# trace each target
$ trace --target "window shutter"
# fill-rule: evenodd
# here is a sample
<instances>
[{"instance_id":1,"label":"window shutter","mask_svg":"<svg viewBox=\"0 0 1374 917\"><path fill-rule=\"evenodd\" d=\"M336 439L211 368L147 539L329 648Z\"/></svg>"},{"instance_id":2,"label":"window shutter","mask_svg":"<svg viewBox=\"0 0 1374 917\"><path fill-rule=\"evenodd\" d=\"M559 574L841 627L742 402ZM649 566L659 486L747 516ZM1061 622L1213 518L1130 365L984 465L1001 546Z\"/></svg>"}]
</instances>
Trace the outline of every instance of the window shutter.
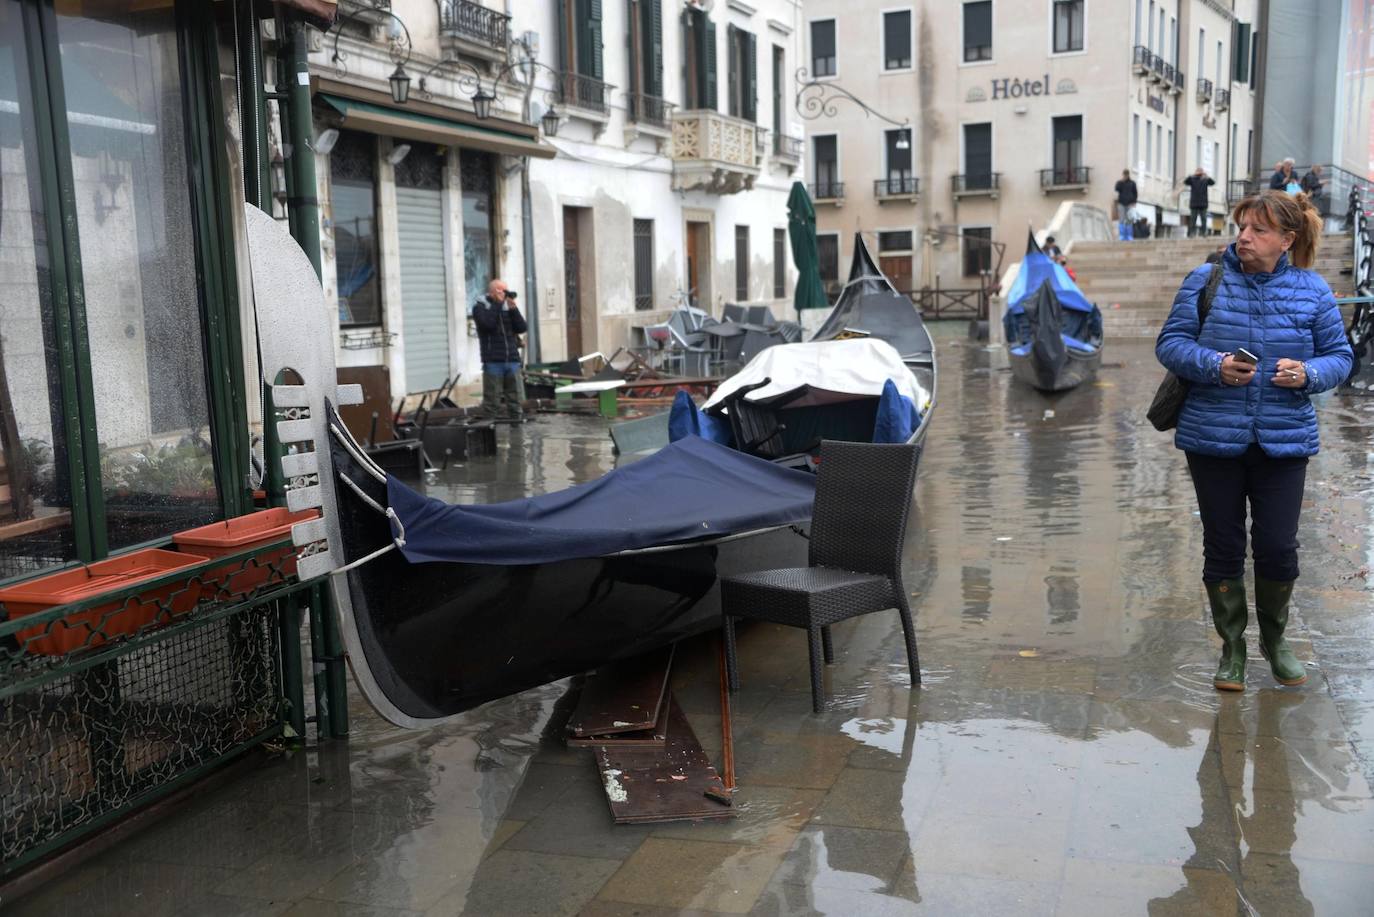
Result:
<instances>
[{"instance_id":1,"label":"window shutter","mask_svg":"<svg viewBox=\"0 0 1374 917\"><path fill-rule=\"evenodd\" d=\"M602 34L602 0L588 0L586 30L590 71L587 75L598 81L604 81Z\"/></svg>"},{"instance_id":2,"label":"window shutter","mask_svg":"<svg viewBox=\"0 0 1374 917\"><path fill-rule=\"evenodd\" d=\"M631 116L633 120L635 103L633 96L640 91L639 76L643 51L637 15L640 0L627 0L627 19L626 40L628 84L628 93L630 96Z\"/></svg>"},{"instance_id":3,"label":"window shutter","mask_svg":"<svg viewBox=\"0 0 1374 917\"><path fill-rule=\"evenodd\" d=\"M1236 22L1234 26L1232 51L1233 63L1233 77L1236 82L1249 82L1249 74L1250 62L1249 57L1251 25L1243 22Z\"/></svg>"},{"instance_id":4,"label":"window shutter","mask_svg":"<svg viewBox=\"0 0 1374 917\"><path fill-rule=\"evenodd\" d=\"M742 117L739 102L739 89L742 76L740 69L742 62L740 58L738 37L740 30L733 25L727 25L727 58L728 98L727 113L733 117Z\"/></svg>"},{"instance_id":5,"label":"window shutter","mask_svg":"<svg viewBox=\"0 0 1374 917\"><path fill-rule=\"evenodd\" d=\"M703 107L712 110L718 110L717 87L717 62L716 29L715 24L707 17L703 17L702 35L703 39L702 52L703 91L704 101Z\"/></svg>"},{"instance_id":6,"label":"window shutter","mask_svg":"<svg viewBox=\"0 0 1374 917\"><path fill-rule=\"evenodd\" d=\"M574 0L558 0L555 4L556 18L556 24L558 39L557 43L560 69L566 72L576 71L577 65L573 50L569 44L569 35L567 10L566 6Z\"/></svg>"},{"instance_id":7,"label":"window shutter","mask_svg":"<svg viewBox=\"0 0 1374 917\"><path fill-rule=\"evenodd\" d=\"M756 36L746 31L743 35L744 42L743 107L742 117L750 121L757 121L757 59Z\"/></svg>"},{"instance_id":8,"label":"window shutter","mask_svg":"<svg viewBox=\"0 0 1374 917\"><path fill-rule=\"evenodd\" d=\"M649 34L647 53L647 68L644 91L653 96L662 98L664 94L663 79L662 4L662 0L640 0L646 8L642 12L647 14Z\"/></svg>"}]
</instances>

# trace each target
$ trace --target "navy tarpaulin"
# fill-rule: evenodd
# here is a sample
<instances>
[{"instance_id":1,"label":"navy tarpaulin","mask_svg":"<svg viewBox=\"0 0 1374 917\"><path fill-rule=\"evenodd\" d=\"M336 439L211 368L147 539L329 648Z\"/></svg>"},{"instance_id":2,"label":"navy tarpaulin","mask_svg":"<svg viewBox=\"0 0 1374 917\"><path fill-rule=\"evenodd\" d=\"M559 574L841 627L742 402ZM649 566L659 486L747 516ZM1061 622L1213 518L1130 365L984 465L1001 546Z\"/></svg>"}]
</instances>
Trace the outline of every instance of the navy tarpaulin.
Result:
<instances>
[{"instance_id":1,"label":"navy tarpaulin","mask_svg":"<svg viewBox=\"0 0 1374 917\"><path fill-rule=\"evenodd\" d=\"M412 563L449 562L507 565L534 564L595 557L622 551L743 533L779 525L807 522L811 518L815 479L810 473L791 470L694 436L669 444L654 454L587 483L549 494L496 504L459 506L421 495L391 476L387 476L388 502L404 530L403 556Z\"/></svg>"}]
</instances>

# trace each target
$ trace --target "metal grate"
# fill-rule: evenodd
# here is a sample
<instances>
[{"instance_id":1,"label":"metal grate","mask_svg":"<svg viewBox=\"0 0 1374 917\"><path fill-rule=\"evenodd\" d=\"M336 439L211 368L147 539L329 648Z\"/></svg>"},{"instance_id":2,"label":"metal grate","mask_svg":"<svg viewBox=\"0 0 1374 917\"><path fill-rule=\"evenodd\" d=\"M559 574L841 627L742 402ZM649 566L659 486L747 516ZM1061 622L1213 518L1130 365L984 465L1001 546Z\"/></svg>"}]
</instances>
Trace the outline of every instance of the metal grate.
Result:
<instances>
[{"instance_id":1,"label":"metal grate","mask_svg":"<svg viewBox=\"0 0 1374 917\"><path fill-rule=\"evenodd\" d=\"M653 243L653 220L635 219L633 223L635 306L636 311L644 311L651 310L653 305L653 280L654 266Z\"/></svg>"}]
</instances>

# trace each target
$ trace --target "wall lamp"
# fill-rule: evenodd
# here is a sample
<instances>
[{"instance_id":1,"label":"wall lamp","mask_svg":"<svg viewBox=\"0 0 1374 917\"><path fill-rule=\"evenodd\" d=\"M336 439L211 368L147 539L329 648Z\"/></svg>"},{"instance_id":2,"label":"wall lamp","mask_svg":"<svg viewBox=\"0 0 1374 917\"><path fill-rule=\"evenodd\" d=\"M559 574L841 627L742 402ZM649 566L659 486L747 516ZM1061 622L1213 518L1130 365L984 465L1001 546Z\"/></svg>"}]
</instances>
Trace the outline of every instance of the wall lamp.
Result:
<instances>
[{"instance_id":1,"label":"wall lamp","mask_svg":"<svg viewBox=\"0 0 1374 917\"><path fill-rule=\"evenodd\" d=\"M455 59L440 60L419 79L419 91L427 98L433 97L426 85L426 78L445 68L457 71L456 81L461 92L471 95L475 117L482 121L491 117L493 104L499 101L502 80L508 79L515 69L526 68L546 71L552 75L555 83L553 88L545 90L550 105L538 121L545 136L556 137L562 120L555 103L564 97L563 73L528 56L523 59L506 63L487 83L478 69L466 61ZM526 84L527 96L533 89L533 73L529 73L530 84Z\"/></svg>"}]
</instances>

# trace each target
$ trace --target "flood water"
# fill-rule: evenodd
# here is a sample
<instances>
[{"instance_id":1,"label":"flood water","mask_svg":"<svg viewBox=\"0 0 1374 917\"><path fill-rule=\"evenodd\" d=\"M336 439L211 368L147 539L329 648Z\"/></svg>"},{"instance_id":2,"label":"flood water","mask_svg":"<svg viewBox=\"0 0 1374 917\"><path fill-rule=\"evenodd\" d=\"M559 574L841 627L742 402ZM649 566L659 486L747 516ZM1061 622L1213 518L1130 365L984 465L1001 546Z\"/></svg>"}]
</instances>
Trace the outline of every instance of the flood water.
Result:
<instances>
[{"instance_id":1,"label":"flood water","mask_svg":"<svg viewBox=\"0 0 1374 917\"><path fill-rule=\"evenodd\" d=\"M1374 470L1368 449L1374 398L1322 398L1323 453L1311 462L1301 532L1303 566L1288 636L1312 674L1304 687L1278 688L1259 656L1252 624L1247 691L1222 696L1209 684L1218 651L1200 581L1201 534L1183 458L1142 416L1160 374L1147 342L1110 343L1099 382L1055 397L1016 384L999 357L939 326L940 391L904 557L925 682L911 689L896 614L875 614L836 626L827 712L811 715L805 632L758 625L740 633L742 689L734 704L739 818L708 824L613 826L589 751L565 748L559 737L577 688L573 679L491 704L446 727L410 733L381 722L355 697L352 737L268 759L15 905L13 914L670 914L1369 914L1374 894L1374 625L1370 607ZM498 458L446 469L429 490L457 503L501 499L586 481L614 465L604 420L547 415L502 434ZM717 674L710 640L679 648L672 688L707 751L719 759Z\"/></svg>"}]
</instances>

